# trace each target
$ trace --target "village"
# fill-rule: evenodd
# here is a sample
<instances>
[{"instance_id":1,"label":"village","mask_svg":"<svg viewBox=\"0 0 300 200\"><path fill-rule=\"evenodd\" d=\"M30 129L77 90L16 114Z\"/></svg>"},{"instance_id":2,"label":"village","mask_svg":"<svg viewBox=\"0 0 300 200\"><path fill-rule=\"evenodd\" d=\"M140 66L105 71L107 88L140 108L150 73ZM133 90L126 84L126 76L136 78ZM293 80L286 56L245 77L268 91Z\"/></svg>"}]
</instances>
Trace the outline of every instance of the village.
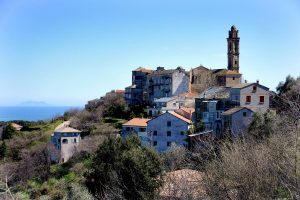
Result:
<instances>
[{"instance_id":1,"label":"village","mask_svg":"<svg viewBox=\"0 0 300 200\"><path fill-rule=\"evenodd\" d=\"M171 69L160 66L154 69L139 67L131 71L131 85L123 89L111 90L101 97L88 101L84 108L69 110L48 120L32 121L15 120L1 123L0 132L2 142L0 146L0 156L2 160L0 172L3 196L15 199L58 199L283 199L288 196L298 200L298 186L299 172L297 143L299 136L299 95L300 77L287 76L285 82L279 82L276 92L271 91L267 86L263 84L264 80L247 81L241 71L240 62L240 42L239 31L235 26L231 26L227 37L227 68L212 68L201 65L187 70L179 66Z\"/></svg>"},{"instance_id":2,"label":"village","mask_svg":"<svg viewBox=\"0 0 300 200\"><path fill-rule=\"evenodd\" d=\"M269 109L270 105L270 92L268 87L261 85L259 81L253 82L248 82L244 80L240 72L239 59L240 50L239 45L240 41L239 32L235 26L232 26L229 31L227 40L228 48L228 64L227 68L217 69L212 69L200 66L187 71L181 67L174 69L164 69L164 67L158 67L154 70L140 67L132 71L132 84L123 90L116 90L111 92L124 96L126 103L130 106L145 106L147 110L147 117L141 118L133 118L122 124L121 137L126 138L129 134L134 134L138 136L144 145L150 146L156 149L159 153L165 152L173 145L189 148L201 148L207 142L227 137L238 138L242 136L246 131L253 118L254 113L258 112L263 113ZM70 127L67 123L64 126L57 128L52 137L51 142L60 152L59 162L66 162L73 154L80 143L80 131ZM87 107L92 106L95 102L95 100L88 102Z\"/></svg>"}]
</instances>

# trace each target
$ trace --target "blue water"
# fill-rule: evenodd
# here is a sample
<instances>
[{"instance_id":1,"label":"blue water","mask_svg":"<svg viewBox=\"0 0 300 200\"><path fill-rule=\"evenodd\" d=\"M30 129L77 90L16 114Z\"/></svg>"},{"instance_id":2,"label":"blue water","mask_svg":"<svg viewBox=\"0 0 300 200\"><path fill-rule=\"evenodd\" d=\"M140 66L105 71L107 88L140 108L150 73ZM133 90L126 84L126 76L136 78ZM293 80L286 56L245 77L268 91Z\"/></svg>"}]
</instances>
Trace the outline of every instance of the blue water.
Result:
<instances>
[{"instance_id":1,"label":"blue water","mask_svg":"<svg viewBox=\"0 0 300 200\"><path fill-rule=\"evenodd\" d=\"M55 106L41 107L30 107L26 106L26 107L17 106L15 107L0 107L0 121L22 120L33 121L43 120L47 120L52 118L58 115L63 115L65 111L69 110L74 107L67 106L53 107Z\"/></svg>"}]
</instances>

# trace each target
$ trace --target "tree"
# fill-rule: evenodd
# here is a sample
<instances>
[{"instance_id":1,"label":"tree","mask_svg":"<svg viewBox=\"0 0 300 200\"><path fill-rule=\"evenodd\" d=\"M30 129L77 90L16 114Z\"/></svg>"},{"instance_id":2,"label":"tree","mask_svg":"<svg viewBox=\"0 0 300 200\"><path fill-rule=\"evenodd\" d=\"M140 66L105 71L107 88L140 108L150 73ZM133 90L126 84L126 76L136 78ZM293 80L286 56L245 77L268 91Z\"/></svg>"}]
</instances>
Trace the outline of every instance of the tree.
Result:
<instances>
[{"instance_id":1,"label":"tree","mask_svg":"<svg viewBox=\"0 0 300 200\"><path fill-rule=\"evenodd\" d=\"M16 131L14 127L10 124L8 124L4 129L3 136L2 134L2 139L11 139Z\"/></svg>"},{"instance_id":2,"label":"tree","mask_svg":"<svg viewBox=\"0 0 300 200\"><path fill-rule=\"evenodd\" d=\"M275 114L275 113L269 110L267 112L263 113L255 113L252 121L249 126L248 131L249 133L257 139L265 139L275 132L278 128L279 124L280 124L278 118Z\"/></svg>"},{"instance_id":3,"label":"tree","mask_svg":"<svg viewBox=\"0 0 300 200\"><path fill-rule=\"evenodd\" d=\"M300 77L299 77L296 79L294 78L290 75L289 74L286 78L285 82L280 82L276 88L277 91L279 95L281 95L289 92L293 87L295 85L300 81Z\"/></svg>"},{"instance_id":4,"label":"tree","mask_svg":"<svg viewBox=\"0 0 300 200\"><path fill-rule=\"evenodd\" d=\"M86 175L86 184L89 190L94 194L97 199L110 199L114 198L121 199L153 199L158 191L157 189L161 186L161 180L159 176L162 174L162 162L157 153L153 150L147 147L143 147L137 136L131 135L125 141L120 138L115 139L111 138L107 139L98 149L92 160L91 166L89 171Z\"/></svg>"},{"instance_id":5,"label":"tree","mask_svg":"<svg viewBox=\"0 0 300 200\"><path fill-rule=\"evenodd\" d=\"M6 157L7 153L7 146L4 140L0 146L0 158L2 159Z\"/></svg>"},{"instance_id":6,"label":"tree","mask_svg":"<svg viewBox=\"0 0 300 200\"><path fill-rule=\"evenodd\" d=\"M5 141L3 141L0 147L0 157L1 159L6 157L7 153L7 147Z\"/></svg>"}]
</instances>

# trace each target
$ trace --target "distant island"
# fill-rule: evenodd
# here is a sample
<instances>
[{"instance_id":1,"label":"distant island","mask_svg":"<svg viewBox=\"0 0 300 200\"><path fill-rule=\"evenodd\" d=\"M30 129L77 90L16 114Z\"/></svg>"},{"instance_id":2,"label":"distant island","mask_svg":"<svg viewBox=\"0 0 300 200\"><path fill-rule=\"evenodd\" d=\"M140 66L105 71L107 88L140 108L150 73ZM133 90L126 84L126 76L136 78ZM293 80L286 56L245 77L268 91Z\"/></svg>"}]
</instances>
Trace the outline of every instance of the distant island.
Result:
<instances>
[{"instance_id":1,"label":"distant island","mask_svg":"<svg viewBox=\"0 0 300 200\"><path fill-rule=\"evenodd\" d=\"M41 101L24 101L26 102L22 102L16 106L41 106L39 107L44 106L51 106L51 105L45 102Z\"/></svg>"}]
</instances>

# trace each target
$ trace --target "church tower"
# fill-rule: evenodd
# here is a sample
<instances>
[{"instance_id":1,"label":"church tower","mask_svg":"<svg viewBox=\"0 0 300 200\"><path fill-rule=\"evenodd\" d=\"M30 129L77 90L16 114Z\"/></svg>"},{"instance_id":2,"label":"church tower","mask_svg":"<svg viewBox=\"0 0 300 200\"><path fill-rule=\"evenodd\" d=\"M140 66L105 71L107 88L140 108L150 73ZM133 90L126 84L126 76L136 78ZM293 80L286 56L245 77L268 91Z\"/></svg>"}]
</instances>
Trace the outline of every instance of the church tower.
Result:
<instances>
[{"instance_id":1,"label":"church tower","mask_svg":"<svg viewBox=\"0 0 300 200\"><path fill-rule=\"evenodd\" d=\"M228 46L228 70L236 70L238 73L239 71L239 42L240 38L238 36L238 31L234 25L233 25L229 31L229 37L227 38Z\"/></svg>"}]
</instances>

